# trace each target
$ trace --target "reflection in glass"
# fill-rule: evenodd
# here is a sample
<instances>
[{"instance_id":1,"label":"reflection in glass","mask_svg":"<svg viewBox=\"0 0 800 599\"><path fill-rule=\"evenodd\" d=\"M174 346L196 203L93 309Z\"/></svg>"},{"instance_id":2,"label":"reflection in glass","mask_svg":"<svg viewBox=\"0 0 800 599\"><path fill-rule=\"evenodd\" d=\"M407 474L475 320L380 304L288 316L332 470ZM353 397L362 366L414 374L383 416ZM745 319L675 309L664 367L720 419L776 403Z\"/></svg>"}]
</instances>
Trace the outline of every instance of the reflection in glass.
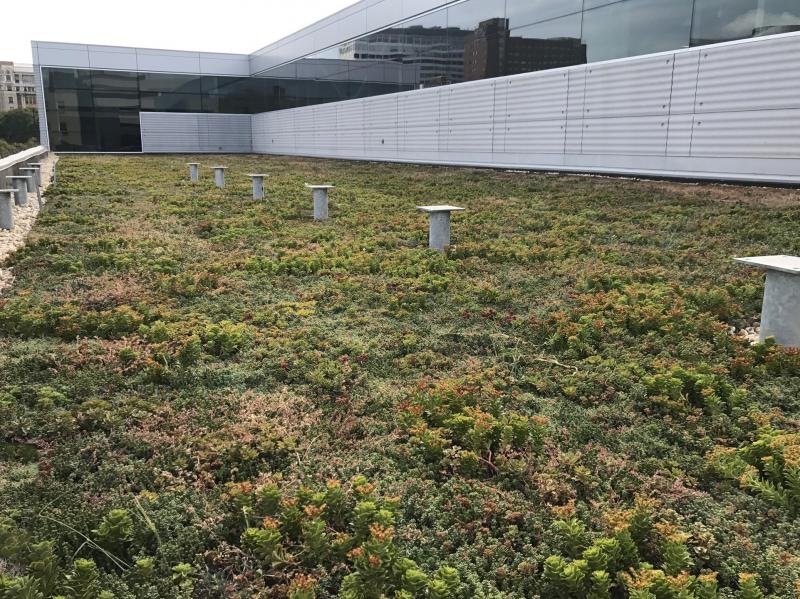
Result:
<instances>
[{"instance_id":1,"label":"reflection in glass","mask_svg":"<svg viewBox=\"0 0 800 599\"><path fill-rule=\"evenodd\" d=\"M141 92L161 92L176 93L201 94L201 84L200 77L195 75L186 75L151 73L139 73L139 88Z\"/></svg>"},{"instance_id":2,"label":"reflection in glass","mask_svg":"<svg viewBox=\"0 0 800 599\"><path fill-rule=\"evenodd\" d=\"M800 4L795 0L696 0L694 17L692 27L691 44L695 46L800 30Z\"/></svg>"},{"instance_id":3,"label":"reflection in glass","mask_svg":"<svg viewBox=\"0 0 800 599\"><path fill-rule=\"evenodd\" d=\"M587 60L592 62L639 55L682 48L689 46L689 33L692 16L692 0L627 0L584 12L582 37L587 46Z\"/></svg>"},{"instance_id":4,"label":"reflection in glass","mask_svg":"<svg viewBox=\"0 0 800 599\"><path fill-rule=\"evenodd\" d=\"M509 20L509 26L511 30L558 17L581 12L583 5L583 0L507 0L505 17Z\"/></svg>"},{"instance_id":5,"label":"reflection in glass","mask_svg":"<svg viewBox=\"0 0 800 599\"><path fill-rule=\"evenodd\" d=\"M751 37L755 28L758 0L696 0L692 28L691 45L701 45Z\"/></svg>"},{"instance_id":6,"label":"reflection in glass","mask_svg":"<svg viewBox=\"0 0 800 599\"><path fill-rule=\"evenodd\" d=\"M759 9L756 18L756 26L753 32L753 36L759 36L790 32L795 31L800 31L800 3L796 0L760 0L759 5Z\"/></svg>"},{"instance_id":7,"label":"reflection in glass","mask_svg":"<svg viewBox=\"0 0 800 599\"><path fill-rule=\"evenodd\" d=\"M143 92L140 93L141 110L146 111L169 112L202 112L203 108L200 94L171 93L163 92Z\"/></svg>"},{"instance_id":8,"label":"reflection in glass","mask_svg":"<svg viewBox=\"0 0 800 599\"><path fill-rule=\"evenodd\" d=\"M481 23L480 27L467 38L465 56L465 76L468 81L492 77L517 74L586 63L586 47L581 40L581 13L572 15L513 30L508 30L508 21L504 19L494 19Z\"/></svg>"}]
</instances>

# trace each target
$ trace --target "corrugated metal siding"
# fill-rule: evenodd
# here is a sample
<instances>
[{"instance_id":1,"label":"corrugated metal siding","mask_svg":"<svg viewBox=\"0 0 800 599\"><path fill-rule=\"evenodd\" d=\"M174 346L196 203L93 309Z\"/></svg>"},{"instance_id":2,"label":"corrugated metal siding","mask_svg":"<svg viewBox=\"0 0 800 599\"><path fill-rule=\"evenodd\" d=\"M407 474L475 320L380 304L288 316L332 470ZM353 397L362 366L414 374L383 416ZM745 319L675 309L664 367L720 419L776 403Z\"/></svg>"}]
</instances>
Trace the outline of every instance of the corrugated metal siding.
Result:
<instances>
[{"instance_id":1,"label":"corrugated metal siding","mask_svg":"<svg viewBox=\"0 0 800 599\"><path fill-rule=\"evenodd\" d=\"M800 183L800 34L792 33L647 56L324 105L269 113L254 116L254 149L259 152L359 159L578 171Z\"/></svg>"},{"instance_id":2,"label":"corrugated metal siding","mask_svg":"<svg viewBox=\"0 0 800 599\"><path fill-rule=\"evenodd\" d=\"M237 114L164 113L160 112L142 112L140 116L142 143L142 152L147 153L252 153L252 116Z\"/></svg>"}]
</instances>

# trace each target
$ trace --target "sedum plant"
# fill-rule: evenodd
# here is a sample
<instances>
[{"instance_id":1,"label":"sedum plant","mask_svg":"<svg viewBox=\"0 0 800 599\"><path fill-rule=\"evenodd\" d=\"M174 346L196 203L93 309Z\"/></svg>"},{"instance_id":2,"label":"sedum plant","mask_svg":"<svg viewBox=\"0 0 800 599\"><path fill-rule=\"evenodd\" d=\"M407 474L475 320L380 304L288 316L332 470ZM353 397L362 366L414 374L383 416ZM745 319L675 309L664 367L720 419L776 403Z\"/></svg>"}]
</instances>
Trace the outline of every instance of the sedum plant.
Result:
<instances>
[{"instance_id":1,"label":"sedum plant","mask_svg":"<svg viewBox=\"0 0 800 599\"><path fill-rule=\"evenodd\" d=\"M718 447L709 455L709 464L714 471L726 478L738 481L739 485L757 495L766 501L784 509L794 518L800 513L800 434L776 429L767 424L758 429L756 441L737 449Z\"/></svg>"},{"instance_id":2,"label":"sedum plant","mask_svg":"<svg viewBox=\"0 0 800 599\"><path fill-rule=\"evenodd\" d=\"M545 560L543 571L544 589L542 596L555 599L605 599L626 597L630 599L719 599L717 574L713 572L694 574L695 567L687 545L689 537L670 522L655 522L651 503L639 501L633 509L606 514L611 530L609 536L600 536L590 542L584 528L573 518L557 521L554 526L568 556L552 555ZM739 597L763 597L751 575L741 575Z\"/></svg>"},{"instance_id":3,"label":"sedum plant","mask_svg":"<svg viewBox=\"0 0 800 599\"><path fill-rule=\"evenodd\" d=\"M229 485L228 498L246 523L239 542L246 553L259 562L270 578L289 579L290 598L305 599L315 597L315 580L335 572L344 571L339 596L345 599L381 599L385 597L400 599L448 599L456 596L461 581L455 569L443 566L430 576L421 570L413 560L403 557L394 541L397 499L376 496L373 485L360 475L345 488L337 481L329 481L323 489L315 490L302 488L292 493L282 493L275 484L268 484L258 488L247 485Z\"/></svg>"},{"instance_id":4,"label":"sedum plant","mask_svg":"<svg viewBox=\"0 0 800 599\"><path fill-rule=\"evenodd\" d=\"M431 388L415 393L402 405L401 424L411 445L422 458L431 463L442 463L468 476L477 476L519 471L525 467L527 454L541 450L547 428L547 418L524 415L503 407L509 400L493 388L486 388L473 382L445 381Z\"/></svg>"}]
</instances>

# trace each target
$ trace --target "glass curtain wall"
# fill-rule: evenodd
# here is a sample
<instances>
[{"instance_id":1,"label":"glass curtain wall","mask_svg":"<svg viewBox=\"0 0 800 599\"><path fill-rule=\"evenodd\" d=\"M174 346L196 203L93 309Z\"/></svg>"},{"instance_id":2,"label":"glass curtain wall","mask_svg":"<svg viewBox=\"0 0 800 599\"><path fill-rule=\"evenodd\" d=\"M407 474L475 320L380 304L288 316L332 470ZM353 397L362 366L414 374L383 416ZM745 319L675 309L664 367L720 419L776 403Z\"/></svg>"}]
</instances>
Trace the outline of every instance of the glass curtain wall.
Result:
<instances>
[{"instance_id":1,"label":"glass curtain wall","mask_svg":"<svg viewBox=\"0 0 800 599\"><path fill-rule=\"evenodd\" d=\"M466 0L350 41L249 78L44 68L43 75L50 142L57 151L140 151L139 112L144 111L235 113L258 113L569 66L757 36L800 30L800 0ZM370 13L372 23L390 22L391 16Z\"/></svg>"},{"instance_id":2,"label":"glass curtain wall","mask_svg":"<svg viewBox=\"0 0 800 599\"><path fill-rule=\"evenodd\" d=\"M293 63L299 72L304 71L303 63L311 61L316 72L353 73L383 68L387 86L391 83L418 88L428 87L634 56L756 36L800 30L800 0L466 0L323 51ZM380 22L379 15L369 14L373 22ZM391 63L399 66L395 72L386 67ZM360 97L364 94L353 93L348 97Z\"/></svg>"},{"instance_id":3,"label":"glass curtain wall","mask_svg":"<svg viewBox=\"0 0 800 599\"><path fill-rule=\"evenodd\" d=\"M140 111L249 114L395 92L412 87L398 83L398 64L392 63L369 69L349 69L350 63L342 60L338 70L332 70L329 62L315 68L305 60L285 67L277 77L231 77L53 68L42 68L46 112L51 146L58 151L141 152Z\"/></svg>"}]
</instances>

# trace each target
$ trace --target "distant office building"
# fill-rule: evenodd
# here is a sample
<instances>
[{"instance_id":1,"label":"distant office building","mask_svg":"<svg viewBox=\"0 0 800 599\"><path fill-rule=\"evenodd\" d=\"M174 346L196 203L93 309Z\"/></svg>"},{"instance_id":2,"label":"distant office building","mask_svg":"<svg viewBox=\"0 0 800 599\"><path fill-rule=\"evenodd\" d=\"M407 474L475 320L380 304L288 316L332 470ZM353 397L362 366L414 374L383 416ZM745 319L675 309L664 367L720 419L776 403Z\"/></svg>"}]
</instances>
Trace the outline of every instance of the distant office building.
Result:
<instances>
[{"instance_id":1,"label":"distant office building","mask_svg":"<svg viewBox=\"0 0 800 599\"><path fill-rule=\"evenodd\" d=\"M369 36L343 44L339 50L339 59L354 60L391 61L417 68L418 79L417 83L418 87L429 87L452 84L464 81L464 40L471 33L457 28L429 27L421 25L415 25L408 27L400 27L390 28Z\"/></svg>"},{"instance_id":2,"label":"distant office building","mask_svg":"<svg viewBox=\"0 0 800 599\"><path fill-rule=\"evenodd\" d=\"M470 81L587 63L587 46L578 38L535 39L511 35L508 18L493 18L480 23L477 29L466 36L464 43L464 80Z\"/></svg>"},{"instance_id":3,"label":"distant office building","mask_svg":"<svg viewBox=\"0 0 800 599\"><path fill-rule=\"evenodd\" d=\"M36 98L33 67L29 65L14 64L14 62L0 61L0 112L23 108L36 108Z\"/></svg>"}]
</instances>

